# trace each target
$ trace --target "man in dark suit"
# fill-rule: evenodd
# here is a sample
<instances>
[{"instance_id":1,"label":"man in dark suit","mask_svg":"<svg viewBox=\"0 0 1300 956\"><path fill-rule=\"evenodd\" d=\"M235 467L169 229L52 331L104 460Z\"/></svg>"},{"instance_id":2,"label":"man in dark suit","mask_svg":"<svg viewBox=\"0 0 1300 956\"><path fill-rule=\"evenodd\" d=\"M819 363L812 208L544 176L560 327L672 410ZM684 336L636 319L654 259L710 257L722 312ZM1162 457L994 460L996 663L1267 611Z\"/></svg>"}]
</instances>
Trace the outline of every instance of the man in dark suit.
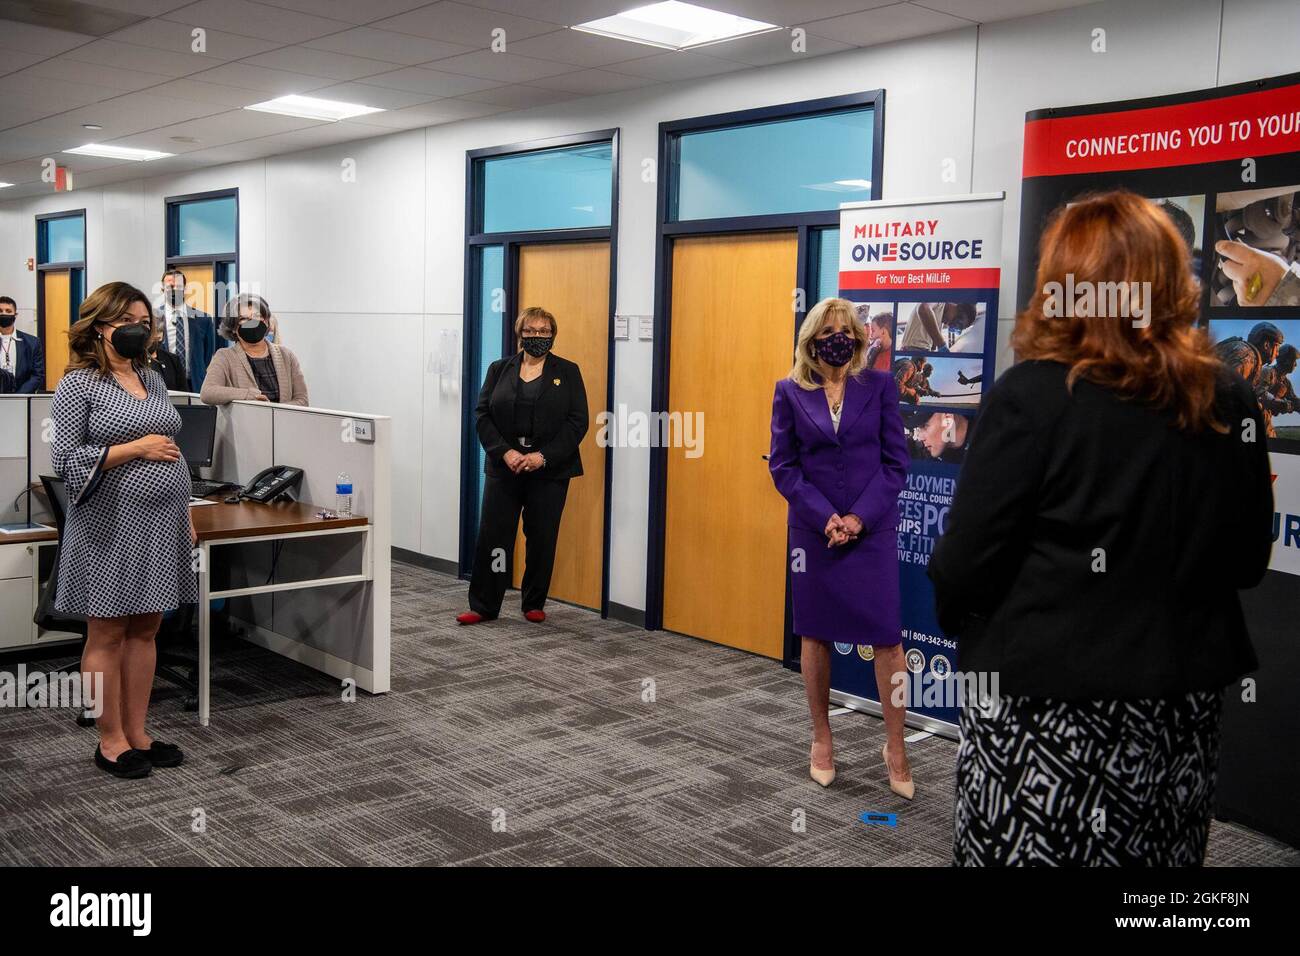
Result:
<instances>
[{"instance_id":1,"label":"man in dark suit","mask_svg":"<svg viewBox=\"0 0 1300 956\"><path fill-rule=\"evenodd\" d=\"M156 320L163 326L163 348L172 354L187 371L191 391L201 390L208 366L217 348L215 323L212 317L206 313L189 307L185 301L186 276L178 269L170 269L162 276L163 299L157 310Z\"/></svg>"},{"instance_id":2,"label":"man in dark suit","mask_svg":"<svg viewBox=\"0 0 1300 956\"><path fill-rule=\"evenodd\" d=\"M12 391L19 393L34 393L44 387L45 371L42 345L37 337L16 330L16 301L8 296L0 296L0 376L7 384L12 382Z\"/></svg>"}]
</instances>

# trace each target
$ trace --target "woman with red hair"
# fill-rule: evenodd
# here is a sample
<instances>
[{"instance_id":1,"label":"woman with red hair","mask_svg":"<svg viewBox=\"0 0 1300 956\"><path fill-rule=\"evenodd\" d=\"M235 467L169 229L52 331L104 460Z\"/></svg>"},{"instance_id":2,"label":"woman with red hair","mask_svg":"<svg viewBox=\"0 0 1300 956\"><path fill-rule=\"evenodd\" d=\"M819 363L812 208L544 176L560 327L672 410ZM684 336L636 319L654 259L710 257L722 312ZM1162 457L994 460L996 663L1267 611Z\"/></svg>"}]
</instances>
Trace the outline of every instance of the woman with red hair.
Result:
<instances>
[{"instance_id":1,"label":"woman with red hair","mask_svg":"<svg viewBox=\"0 0 1300 956\"><path fill-rule=\"evenodd\" d=\"M945 532L929 564L942 628L959 639L959 668L964 676L996 674L995 692L961 706L954 844L956 864L1191 865L1202 863L1213 804L1223 688L1257 666L1236 590L1256 585L1268 567L1273 506L1263 418L1250 388L1219 361L1196 321L1200 290L1188 264L1185 245L1167 215L1148 200L1125 191L1087 198L1059 211L1042 237L1036 293L1017 321L1011 341L1019 360L990 391L977 424Z\"/></svg>"}]
</instances>

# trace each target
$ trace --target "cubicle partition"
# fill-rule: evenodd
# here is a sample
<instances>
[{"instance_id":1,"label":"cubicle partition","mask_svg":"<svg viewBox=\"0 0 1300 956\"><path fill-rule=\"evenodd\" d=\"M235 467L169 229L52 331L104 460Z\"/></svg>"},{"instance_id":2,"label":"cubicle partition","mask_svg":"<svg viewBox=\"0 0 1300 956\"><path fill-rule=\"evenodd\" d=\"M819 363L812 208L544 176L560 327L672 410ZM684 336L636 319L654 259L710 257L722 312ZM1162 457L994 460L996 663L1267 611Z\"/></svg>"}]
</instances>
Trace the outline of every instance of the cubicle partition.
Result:
<instances>
[{"instance_id":1,"label":"cubicle partition","mask_svg":"<svg viewBox=\"0 0 1300 956\"><path fill-rule=\"evenodd\" d=\"M335 482L342 472L351 477L353 513L369 519L364 534L320 532L310 536L233 542L222 546L223 558L210 568L212 591L265 588L268 592L230 598L230 614L247 640L341 679L352 678L363 691L386 693L390 687L391 553L391 421L389 417L323 409L240 401L220 408L211 479L243 484L268 466L292 465L305 472L298 499L331 510L335 505ZM293 582L303 585L296 589L268 590ZM344 578L344 583L317 585L312 582Z\"/></svg>"},{"instance_id":2,"label":"cubicle partition","mask_svg":"<svg viewBox=\"0 0 1300 956\"><path fill-rule=\"evenodd\" d=\"M344 471L352 478L354 514L367 518L365 527L333 530L326 521L321 531L211 540L206 593L248 589L257 593L228 598L221 608L244 639L377 694L390 688L391 549L391 420L384 416L254 402L237 402L219 408L212 467L203 469L203 476L242 485L271 464L296 466L305 472L298 499L328 509L335 508L335 480ZM53 519L32 490L42 475L52 474L49 439L51 395L0 395L0 507L6 509L0 523L35 522L53 525ZM48 572L56 542L0 535L0 650L75 637L38 631L31 623L40 588ZM198 404L197 394L171 393L174 404ZM203 508L233 508L239 506L218 503L195 506Z\"/></svg>"}]
</instances>

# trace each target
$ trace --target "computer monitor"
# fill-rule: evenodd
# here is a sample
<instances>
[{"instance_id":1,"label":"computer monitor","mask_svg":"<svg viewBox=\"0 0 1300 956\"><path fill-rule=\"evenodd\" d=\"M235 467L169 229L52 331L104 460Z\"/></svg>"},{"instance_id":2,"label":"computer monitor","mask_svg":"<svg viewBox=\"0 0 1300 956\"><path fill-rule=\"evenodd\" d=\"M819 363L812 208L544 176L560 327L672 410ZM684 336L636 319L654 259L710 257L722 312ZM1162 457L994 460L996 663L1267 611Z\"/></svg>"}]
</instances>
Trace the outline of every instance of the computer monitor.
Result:
<instances>
[{"instance_id":1,"label":"computer monitor","mask_svg":"<svg viewBox=\"0 0 1300 956\"><path fill-rule=\"evenodd\" d=\"M175 406L182 420L181 430L176 437L176 441L192 473L197 473L198 468L212 466L216 427L217 408L213 406L197 404Z\"/></svg>"}]
</instances>

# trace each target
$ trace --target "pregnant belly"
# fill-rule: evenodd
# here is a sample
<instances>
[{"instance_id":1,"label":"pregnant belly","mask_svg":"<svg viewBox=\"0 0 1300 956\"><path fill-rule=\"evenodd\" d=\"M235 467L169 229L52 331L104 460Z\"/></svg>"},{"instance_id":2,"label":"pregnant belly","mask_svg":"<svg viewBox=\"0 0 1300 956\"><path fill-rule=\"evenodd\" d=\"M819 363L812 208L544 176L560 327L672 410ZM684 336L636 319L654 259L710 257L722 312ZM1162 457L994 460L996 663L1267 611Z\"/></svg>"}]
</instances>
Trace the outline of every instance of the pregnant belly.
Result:
<instances>
[{"instance_id":1,"label":"pregnant belly","mask_svg":"<svg viewBox=\"0 0 1300 956\"><path fill-rule=\"evenodd\" d=\"M170 462L158 462L139 459L109 471L106 476L106 483L116 486L116 496L122 504L146 507L169 502L188 500L190 485L188 468L182 461Z\"/></svg>"}]
</instances>

